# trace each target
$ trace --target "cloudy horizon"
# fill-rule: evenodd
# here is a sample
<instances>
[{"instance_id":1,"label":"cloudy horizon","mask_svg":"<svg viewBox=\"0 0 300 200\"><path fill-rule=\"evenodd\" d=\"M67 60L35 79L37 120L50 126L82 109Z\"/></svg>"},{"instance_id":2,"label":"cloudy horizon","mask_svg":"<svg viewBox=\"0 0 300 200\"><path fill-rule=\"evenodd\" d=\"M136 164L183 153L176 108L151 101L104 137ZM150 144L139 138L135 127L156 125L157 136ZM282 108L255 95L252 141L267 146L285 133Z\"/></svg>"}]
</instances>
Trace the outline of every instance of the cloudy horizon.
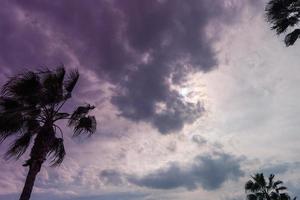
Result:
<instances>
[{"instance_id":1,"label":"cloudy horizon","mask_svg":"<svg viewBox=\"0 0 300 200\"><path fill-rule=\"evenodd\" d=\"M93 112L97 119L98 125L96 133L89 139L71 139L71 130L63 126L67 155L61 166L53 168L45 163L35 183L32 199L48 200L52 199L65 200L71 199L80 200L171 200L209 200L215 199L226 200L245 199L244 184L254 173L262 172L267 176L273 172L288 188L291 196L300 196L300 159L299 154L300 128L299 117L300 107L297 102L300 97L299 86L300 78L298 49L299 44L286 48L282 37L276 36L265 19L264 8L267 1L261 0L173 0L144 0L38 1L4 0L0 9L0 85L4 84L10 77L28 70L36 70L47 67L52 69L63 64L67 70L77 68L81 75L71 102L66 105L67 109L87 102L97 106ZM11 141L6 141L0 145L0 200L18 199L28 170L21 165L28 157L28 152L19 161L1 158Z\"/></svg>"}]
</instances>

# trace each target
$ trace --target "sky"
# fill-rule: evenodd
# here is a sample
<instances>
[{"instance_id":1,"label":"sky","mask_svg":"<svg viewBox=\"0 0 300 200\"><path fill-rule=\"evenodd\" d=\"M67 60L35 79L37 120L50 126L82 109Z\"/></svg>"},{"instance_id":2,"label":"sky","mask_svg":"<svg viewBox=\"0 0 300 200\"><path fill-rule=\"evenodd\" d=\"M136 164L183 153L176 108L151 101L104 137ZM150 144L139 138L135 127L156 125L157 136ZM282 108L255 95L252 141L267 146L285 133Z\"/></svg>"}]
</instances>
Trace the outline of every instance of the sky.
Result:
<instances>
[{"instance_id":1,"label":"sky","mask_svg":"<svg viewBox=\"0 0 300 200\"><path fill-rule=\"evenodd\" d=\"M283 180L292 196L300 196L300 133L300 107L297 102L300 96L299 44L286 48L282 37L277 36L265 19L264 9L266 0L134 0L40 1L2 0L0 10L0 85L4 84L11 76L30 70L35 70L47 67L53 69L63 64L67 70L77 68L81 74L71 101L66 105L67 109L87 102L97 107L93 112L97 119L97 132L90 138L71 139L72 130L60 123L65 135L66 158L61 166L53 168L46 162L38 175L32 195L32 200L170 200L230 200L245 199L244 184L254 173L275 174L277 179ZM0 200L18 199L28 170L21 165L28 157L28 152L19 160L0 159ZM4 154L11 141L0 144L0 155Z\"/></svg>"}]
</instances>

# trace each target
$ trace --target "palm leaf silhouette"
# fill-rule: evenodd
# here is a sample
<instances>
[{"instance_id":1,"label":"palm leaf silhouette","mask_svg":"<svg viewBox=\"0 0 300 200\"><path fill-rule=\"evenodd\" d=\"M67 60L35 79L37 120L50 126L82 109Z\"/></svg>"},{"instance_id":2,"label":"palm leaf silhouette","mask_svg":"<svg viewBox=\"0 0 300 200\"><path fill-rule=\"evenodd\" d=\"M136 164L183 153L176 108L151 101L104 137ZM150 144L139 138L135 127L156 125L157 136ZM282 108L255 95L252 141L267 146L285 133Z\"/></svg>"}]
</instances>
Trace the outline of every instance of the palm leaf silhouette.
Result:
<instances>
[{"instance_id":1,"label":"palm leaf silhouette","mask_svg":"<svg viewBox=\"0 0 300 200\"><path fill-rule=\"evenodd\" d=\"M45 160L49 157L51 166L57 166L62 163L66 154L64 145L63 134L63 130L55 123L61 120L68 120L67 125L73 127L73 135L76 136L83 134L92 135L96 130L96 120L94 116L88 115L91 110L96 107L90 105L80 106L72 113L62 112L63 107L66 101L71 98L71 94L79 78L79 74L76 69L67 74L63 65L55 70L28 71L10 78L3 86L0 93L0 143L9 137L15 138L9 147L5 155L6 159L13 158L19 159L28 149L31 143L33 143L30 153L30 158L22 165L29 168L28 173L20 200L28 200L31 194L35 178Z\"/></svg>"}]
</instances>

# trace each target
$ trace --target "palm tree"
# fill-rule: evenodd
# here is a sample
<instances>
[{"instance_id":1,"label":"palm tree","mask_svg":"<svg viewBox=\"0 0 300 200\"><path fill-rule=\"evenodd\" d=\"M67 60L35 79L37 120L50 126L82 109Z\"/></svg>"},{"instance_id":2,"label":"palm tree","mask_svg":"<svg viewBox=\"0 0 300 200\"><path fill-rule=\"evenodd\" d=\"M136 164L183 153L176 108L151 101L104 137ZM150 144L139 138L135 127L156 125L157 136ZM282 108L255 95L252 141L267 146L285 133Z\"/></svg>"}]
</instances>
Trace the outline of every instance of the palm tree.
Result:
<instances>
[{"instance_id":1,"label":"palm tree","mask_svg":"<svg viewBox=\"0 0 300 200\"><path fill-rule=\"evenodd\" d=\"M277 180L279 181L274 181L274 177L276 177L272 174L270 175L268 179L268 184L266 181L263 174L262 173L258 173L253 176L252 175L252 180L247 181L245 185L245 190L247 194L247 199L250 200L291 200L291 197L285 192L281 192L287 189L285 186L282 186L283 181ZM296 200L296 196L295 198L292 200Z\"/></svg>"},{"instance_id":2,"label":"palm tree","mask_svg":"<svg viewBox=\"0 0 300 200\"><path fill-rule=\"evenodd\" d=\"M0 98L0 143L10 137L14 137L14 141L11 145L6 153L6 158L14 157L18 159L24 154L32 142L33 144L30 154L30 158L22 165L29 168L29 169L23 190L19 200L28 200L31 194L36 176L40 170L42 165L47 158L50 158L51 166L57 166L61 164L66 154L63 141L63 130L57 125L57 121L64 120L68 120L67 125L73 127L73 136L78 136L84 134L89 136L95 132L96 128L96 121L94 117L87 114L96 107L90 105L80 106L71 113L62 112L63 105L71 98L72 92L79 78L79 74L76 69L67 74L63 66L55 70L33 71L29 71L11 78L7 83L3 85Z\"/></svg>"},{"instance_id":3,"label":"palm tree","mask_svg":"<svg viewBox=\"0 0 300 200\"><path fill-rule=\"evenodd\" d=\"M275 30L278 35L282 34L288 30L289 32L285 37L285 42L286 46L288 46L293 45L300 35L300 29L298 28L293 28L299 23L300 13L300 1L298 0L270 0L267 5L265 9L266 11L267 21L272 24L271 29Z\"/></svg>"}]
</instances>

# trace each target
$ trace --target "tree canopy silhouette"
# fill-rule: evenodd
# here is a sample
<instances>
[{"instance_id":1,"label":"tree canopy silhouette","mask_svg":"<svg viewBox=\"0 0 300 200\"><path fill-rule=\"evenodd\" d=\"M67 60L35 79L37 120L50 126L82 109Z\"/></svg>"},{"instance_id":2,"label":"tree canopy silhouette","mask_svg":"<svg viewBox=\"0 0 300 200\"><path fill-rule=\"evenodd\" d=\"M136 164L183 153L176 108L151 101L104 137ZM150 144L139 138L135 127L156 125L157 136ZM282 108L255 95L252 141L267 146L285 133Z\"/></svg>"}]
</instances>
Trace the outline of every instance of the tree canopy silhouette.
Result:
<instances>
[{"instance_id":1,"label":"tree canopy silhouette","mask_svg":"<svg viewBox=\"0 0 300 200\"><path fill-rule=\"evenodd\" d=\"M272 0L270 1L269 1L265 9L266 11L267 21L272 24L271 29L275 30L278 36L279 35L286 33L284 32L288 32L289 33L285 35L285 39L284 41L287 47L288 46L293 45L299 37L300 35L300 29L294 27L299 24L300 10L300 1L298 0Z\"/></svg>"},{"instance_id":2,"label":"tree canopy silhouette","mask_svg":"<svg viewBox=\"0 0 300 200\"><path fill-rule=\"evenodd\" d=\"M88 113L96 107L89 105L80 106L72 113L62 112L64 104L72 97L72 92L79 78L79 74L76 69L67 74L63 66L55 70L33 71L29 71L11 78L3 85L0 98L0 143L11 136L15 139L5 154L6 158L14 157L18 159L24 154L32 141L33 145L30 154L30 158L25 162L23 166L28 166L29 170L27 176L20 200L29 200L36 176L40 170L42 165L47 158L49 158L52 166L57 166L62 163L66 153L65 152L63 136L63 131L56 123L61 120L68 120L67 125L73 128L73 136L78 136L84 134L89 136L95 132L96 128L96 118Z\"/></svg>"},{"instance_id":3,"label":"tree canopy silhouette","mask_svg":"<svg viewBox=\"0 0 300 200\"><path fill-rule=\"evenodd\" d=\"M245 190L247 194L247 199L250 200L291 200L292 198L285 191L287 188L281 184L283 184L283 182L279 180L275 181L274 180L275 175L271 174L268 179L268 181L266 181L263 174L262 173L258 173L253 176L252 176L251 180L247 181L245 185ZM296 200L296 197L294 197L293 200Z\"/></svg>"}]
</instances>

